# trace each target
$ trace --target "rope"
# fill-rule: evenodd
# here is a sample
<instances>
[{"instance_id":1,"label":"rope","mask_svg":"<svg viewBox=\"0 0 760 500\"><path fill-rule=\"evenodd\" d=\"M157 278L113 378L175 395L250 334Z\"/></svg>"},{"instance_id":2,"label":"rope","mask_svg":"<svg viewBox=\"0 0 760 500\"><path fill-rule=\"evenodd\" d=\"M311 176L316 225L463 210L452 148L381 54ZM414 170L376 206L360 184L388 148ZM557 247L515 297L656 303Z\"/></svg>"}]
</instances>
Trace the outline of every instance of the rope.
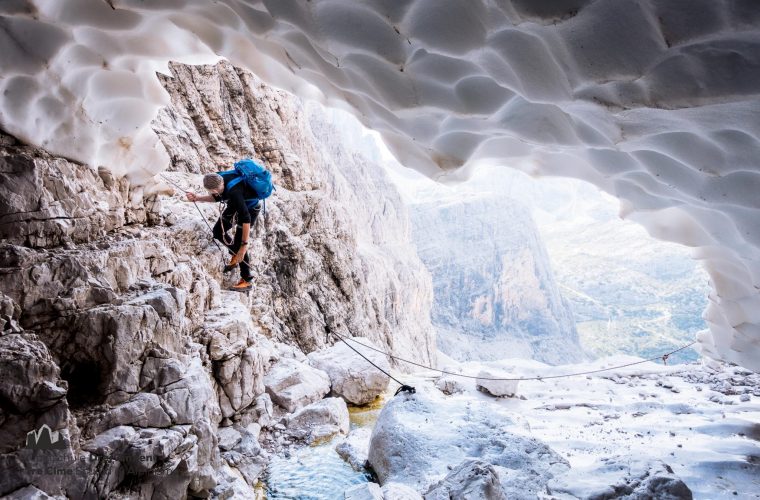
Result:
<instances>
[{"instance_id":1,"label":"rope","mask_svg":"<svg viewBox=\"0 0 760 500\"><path fill-rule=\"evenodd\" d=\"M394 381L400 385L395 394L396 396L401 392L406 392L415 393L416 389L403 383L394 377L389 373L377 365L348 343L345 340L342 336L336 333L343 343L377 369Z\"/></svg>"},{"instance_id":2,"label":"rope","mask_svg":"<svg viewBox=\"0 0 760 500\"><path fill-rule=\"evenodd\" d=\"M206 219L206 218L196 202L192 201L193 204L212 235L211 240L222 254L221 256L224 269L227 269L228 265L224 257L226 253L231 253L228 247L228 252L225 252L213 236L213 229ZM162 173L158 173L162 178L183 192L186 192L187 190L171 179L167 177ZM226 244L226 234L222 218L221 213L219 219L221 224L222 234ZM241 260L240 264L246 264L244 260Z\"/></svg>"},{"instance_id":3,"label":"rope","mask_svg":"<svg viewBox=\"0 0 760 500\"><path fill-rule=\"evenodd\" d=\"M448 371L435 368L408 360L399 357L375 348L352 339L348 339L335 332L331 332L341 339L345 344L347 339L354 343L383 354L389 357L415 366L449 375L472 379L477 379L495 381L528 381L563 378L586 375L628 367L649 362L657 361L661 359L665 360L671 355L694 345L696 341L663 355L661 355L648 359L612 367L594 370L573 373L569 374L533 377L511 378L496 378L472 376Z\"/></svg>"}]
</instances>

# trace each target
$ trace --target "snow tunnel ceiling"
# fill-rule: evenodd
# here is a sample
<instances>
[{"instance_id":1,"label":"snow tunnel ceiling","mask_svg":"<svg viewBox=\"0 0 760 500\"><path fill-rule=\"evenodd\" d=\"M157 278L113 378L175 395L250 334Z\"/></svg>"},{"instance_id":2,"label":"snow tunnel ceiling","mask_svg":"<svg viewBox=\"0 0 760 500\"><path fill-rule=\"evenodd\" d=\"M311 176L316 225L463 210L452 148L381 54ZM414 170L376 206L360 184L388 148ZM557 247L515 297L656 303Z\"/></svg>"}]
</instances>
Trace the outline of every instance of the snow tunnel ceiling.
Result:
<instances>
[{"instance_id":1,"label":"snow tunnel ceiling","mask_svg":"<svg viewBox=\"0 0 760 500\"><path fill-rule=\"evenodd\" d=\"M0 123L8 132L53 152L94 165L104 165L142 181L166 167L169 160L149 124L168 97L154 73L166 70L168 60L204 64L222 57L250 70L272 85L352 111L367 126L379 131L402 163L439 179L455 178L484 163L507 165L535 174L571 176L587 180L620 198L624 214L644 224L654 236L692 246L709 271L713 287L705 317L711 329L699 335L702 353L760 370L760 8L754 0L217 0L3 0L0 4Z\"/></svg>"}]
</instances>

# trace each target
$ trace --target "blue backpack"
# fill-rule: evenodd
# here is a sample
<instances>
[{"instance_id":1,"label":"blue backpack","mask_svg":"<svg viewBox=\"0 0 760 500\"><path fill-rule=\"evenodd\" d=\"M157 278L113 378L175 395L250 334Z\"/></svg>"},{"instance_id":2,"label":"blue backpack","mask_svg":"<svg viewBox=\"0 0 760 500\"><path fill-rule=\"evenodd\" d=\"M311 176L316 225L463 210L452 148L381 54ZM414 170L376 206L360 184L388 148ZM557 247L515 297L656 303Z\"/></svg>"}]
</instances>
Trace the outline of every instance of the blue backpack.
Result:
<instances>
[{"instance_id":1,"label":"blue backpack","mask_svg":"<svg viewBox=\"0 0 760 500\"><path fill-rule=\"evenodd\" d=\"M264 212L266 212L265 205L265 199L269 197L274 189L271 173L263 166L254 160L249 158L244 158L234 164L234 169L226 171L218 172L225 180L226 188L229 190L239 183L244 181L256 194L256 198L247 199L246 202L249 208L256 206L260 200L264 200Z\"/></svg>"}]
</instances>

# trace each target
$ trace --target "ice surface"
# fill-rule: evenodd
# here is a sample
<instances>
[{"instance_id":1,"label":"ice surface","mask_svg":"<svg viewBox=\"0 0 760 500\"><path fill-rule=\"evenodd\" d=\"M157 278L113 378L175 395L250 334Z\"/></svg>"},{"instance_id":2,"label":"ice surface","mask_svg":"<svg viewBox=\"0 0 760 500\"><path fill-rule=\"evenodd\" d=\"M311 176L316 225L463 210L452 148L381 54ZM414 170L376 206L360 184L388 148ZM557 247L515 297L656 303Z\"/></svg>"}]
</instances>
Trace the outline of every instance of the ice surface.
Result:
<instances>
[{"instance_id":1,"label":"ice surface","mask_svg":"<svg viewBox=\"0 0 760 500\"><path fill-rule=\"evenodd\" d=\"M21 139L94 166L104 165L144 183L169 162L149 123L168 98L155 75L170 59L188 63L211 62L222 56L274 85L354 112L364 124L381 132L387 144L404 164L443 181L458 179L482 162L512 166L534 174L571 176L587 180L621 199L623 213L645 225L653 236L693 246L710 274L713 290L705 317L711 329L698 336L702 353L758 370L760 365L760 102L757 83L760 77L760 11L753 0L718 0L647 2L640 0L507 1L443 0L398 1L356 0L221 0L213 3L203 0L15 0L0 3L0 125Z\"/></svg>"}]
</instances>

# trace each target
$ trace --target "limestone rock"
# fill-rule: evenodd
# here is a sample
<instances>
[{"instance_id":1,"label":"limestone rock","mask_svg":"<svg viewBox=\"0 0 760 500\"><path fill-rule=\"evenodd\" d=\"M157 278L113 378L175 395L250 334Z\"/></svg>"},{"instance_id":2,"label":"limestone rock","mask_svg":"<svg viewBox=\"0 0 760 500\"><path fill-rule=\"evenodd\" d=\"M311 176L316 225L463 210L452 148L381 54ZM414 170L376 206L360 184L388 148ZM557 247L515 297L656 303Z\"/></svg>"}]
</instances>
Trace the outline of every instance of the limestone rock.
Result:
<instances>
[{"instance_id":1,"label":"limestone rock","mask_svg":"<svg viewBox=\"0 0 760 500\"><path fill-rule=\"evenodd\" d=\"M460 379L454 376L450 375L446 375L440 377L436 380L435 385L440 391L447 395L465 392L465 388Z\"/></svg>"},{"instance_id":2,"label":"limestone rock","mask_svg":"<svg viewBox=\"0 0 760 500\"><path fill-rule=\"evenodd\" d=\"M330 379L324 371L313 368L306 364L287 358L282 358L272 366L269 372L265 375L264 380L266 391L271 397L273 402L279 405L290 413L321 399L330 391Z\"/></svg>"},{"instance_id":3,"label":"limestone rock","mask_svg":"<svg viewBox=\"0 0 760 500\"><path fill-rule=\"evenodd\" d=\"M686 484L675 474L670 466L658 460L649 461L642 458L619 456L604 458L589 466L574 469L549 481L548 488L550 494L575 498L654 498L668 500L692 500L692 493Z\"/></svg>"},{"instance_id":4,"label":"limestone rock","mask_svg":"<svg viewBox=\"0 0 760 500\"><path fill-rule=\"evenodd\" d=\"M53 499L58 500L62 500L66 498L65 496L50 496L32 485L28 485L13 492L3 498L7 500L49 500Z\"/></svg>"},{"instance_id":5,"label":"limestone rock","mask_svg":"<svg viewBox=\"0 0 760 500\"><path fill-rule=\"evenodd\" d=\"M540 441L509 432L512 419L492 405L444 397L437 389L422 386L417 388L417 393L399 395L388 402L381 412L372 433L368 460L382 484L393 482L405 484L422 493L449 472L449 466L454 467L466 459L476 459L493 466L505 468L509 474L500 474L502 487L522 491L527 497L543 490L548 480L569 468L568 462Z\"/></svg>"},{"instance_id":6,"label":"limestone rock","mask_svg":"<svg viewBox=\"0 0 760 500\"><path fill-rule=\"evenodd\" d=\"M343 398L349 403L360 405L369 403L386 390L390 381L389 377L373 366L341 341L328 348L308 354L309 364L327 373L331 382L331 394ZM350 339L351 345L383 370L389 372L391 367L386 356L380 353L353 343ZM361 338L356 338L357 342L379 349L369 339Z\"/></svg>"},{"instance_id":7,"label":"limestone rock","mask_svg":"<svg viewBox=\"0 0 760 500\"><path fill-rule=\"evenodd\" d=\"M370 437L371 437L371 429L366 427L360 427L351 431L345 439L335 447L337 454L355 470L360 471L364 470L368 458Z\"/></svg>"},{"instance_id":8,"label":"limestone rock","mask_svg":"<svg viewBox=\"0 0 760 500\"><path fill-rule=\"evenodd\" d=\"M242 434L235 429L231 427L225 427L220 429L218 433L219 447L222 451L228 451L232 449L242 440Z\"/></svg>"},{"instance_id":9,"label":"limestone rock","mask_svg":"<svg viewBox=\"0 0 760 500\"><path fill-rule=\"evenodd\" d=\"M423 497L415 490L404 484L392 482L388 482L382 486L383 500L423 500Z\"/></svg>"},{"instance_id":10,"label":"limestone rock","mask_svg":"<svg viewBox=\"0 0 760 500\"><path fill-rule=\"evenodd\" d=\"M348 434L350 423L348 409L344 400L340 398L330 397L304 407L292 414L287 415L284 419L288 434L311 443L315 441L325 439L339 433Z\"/></svg>"},{"instance_id":11,"label":"limestone rock","mask_svg":"<svg viewBox=\"0 0 760 500\"><path fill-rule=\"evenodd\" d=\"M265 427L269 426L272 422L273 410L273 404L270 396L266 392L256 398L254 405L258 423L262 426Z\"/></svg>"},{"instance_id":12,"label":"limestone rock","mask_svg":"<svg viewBox=\"0 0 760 500\"><path fill-rule=\"evenodd\" d=\"M275 410L262 382L272 363L296 363L308 377L270 392L289 412L321 399L329 389L329 377L305 364L304 353L330 345L324 333L327 328L345 335L367 331L378 346L403 350L403 354L429 363L435 349L429 317L430 289L427 273L411 251L407 217L395 190L374 162L349 155L343 145L323 143L336 132L318 113L293 97L267 87L250 74L226 64L201 67L173 66L174 80L164 80L173 100L156 121L156 133L164 140L174 163L173 169L138 186L105 166L81 165L24 145L0 132L0 268L0 364L9 384L0 383L3 400L19 407L19 413L1 412L0 496L32 484L47 494L97 498L113 496L131 467L142 471L133 484L140 497L173 498L211 495L224 470L242 476L251 487L261 475L267 460L248 424L272 425ZM184 171L205 172L245 155L265 158L279 188L253 233L251 255L257 282L250 296L220 292L223 281L218 250L205 236L216 215L214 205L190 205L175 195L165 179L197 191L199 178ZM33 478L26 433L45 424L62 437L64 461L86 459L85 473L75 477ZM216 434L220 423L234 425L243 438L236 444L223 435L221 452ZM109 460L106 453L119 453L122 461ZM274 341L290 344L277 352ZM69 412L69 404L78 411L76 421Z\"/></svg>"},{"instance_id":13,"label":"limestone rock","mask_svg":"<svg viewBox=\"0 0 760 500\"><path fill-rule=\"evenodd\" d=\"M511 397L516 394L519 382L516 380L491 380L494 379L499 379L520 378L516 375L508 372L492 369L482 369L478 374L476 381L476 388L481 391L496 397Z\"/></svg>"},{"instance_id":14,"label":"limestone rock","mask_svg":"<svg viewBox=\"0 0 760 500\"><path fill-rule=\"evenodd\" d=\"M89 242L124 224L126 203L119 190L105 185L92 168L60 158L55 158L39 150L16 143L5 147L0 158L0 232L0 238L9 243L21 244L39 248L57 246L66 242L75 243Z\"/></svg>"},{"instance_id":15,"label":"limestone rock","mask_svg":"<svg viewBox=\"0 0 760 500\"><path fill-rule=\"evenodd\" d=\"M478 460L466 460L457 466L440 481L432 486L424 495L424 500L448 500L452 498L467 500L507 500L507 497L502 489L496 468L489 463ZM516 496L511 498L520 498Z\"/></svg>"},{"instance_id":16,"label":"limestone rock","mask_svg":"<svg viewBox=\"0 0 760 500\"><path fill-rule=\"evenodd\" d=\"M92 424L91 432L98 433L113 427L125 425L131 425L141 427L155 427L157 428L168 427L173 423L171 418L161 403L161 399L158 395L150 393L138 393L129 401L115 407Z\"/></svg>"},{"instance_id":17,"label":"limestone rock","mask_svg":"<svg viewBox=\"0 0 760 500\"><path fill-rule=\"evenodd\" d=\"M70 413L66 397L68 387L46 346L33 335L23 333L0 336L0 397L2 404L0 408L0 468L3 472L0 476L0 495L6 495L33 482L36 486L49 495L60 495L70 486L71 477L35 474L38 461L34 455L40 451L32 449L40 444L55 447L44 451L64 465L74 461L73 445L78 438L78 430ZM36 494L36 492L22 492L18 495Z\"/></svg>"},{"instance_id":18,"label":"limestone rock","mask_svg":"<svg viewBox=\"0 0 760 500\"><path fill-rule=\"evenodd\" d=\"M159 76L171 98L171 104L159 112L153 127L170 156L173 171L200 173L213 172L245 156L258 157L273 174L278 190L267 202L267 219L254 228L267 236L253 238L251 249L257 280L251 299L267 305L255 313L267 337L299 347L305 353L328 346L324 326L347 337L365 331L375 343L397 354L430 364L435 360L435 341L429 315L432 293L430 278L411 244L408 215L401 198L378 162L364 157L343 141L336 140L340 133L324 116L323 110L263 84L257 77L224 61L214 66L170 65L171 76ZM191 207L177 214L186 217L195 210ZM182 183L192 181L185 174Z\"/></svg>"},{"instance_id":19,"label":"limestone rock","mask_svg":"<svg viewBox=\"0 0 760 500\"><path fill-rule=\"evenodd\" d=\"M349 488L344 491L344 500L383 500L384 498L380 486L376 483L368 482L366 483L358 484Z\"/></svg>"}]
</instances>

